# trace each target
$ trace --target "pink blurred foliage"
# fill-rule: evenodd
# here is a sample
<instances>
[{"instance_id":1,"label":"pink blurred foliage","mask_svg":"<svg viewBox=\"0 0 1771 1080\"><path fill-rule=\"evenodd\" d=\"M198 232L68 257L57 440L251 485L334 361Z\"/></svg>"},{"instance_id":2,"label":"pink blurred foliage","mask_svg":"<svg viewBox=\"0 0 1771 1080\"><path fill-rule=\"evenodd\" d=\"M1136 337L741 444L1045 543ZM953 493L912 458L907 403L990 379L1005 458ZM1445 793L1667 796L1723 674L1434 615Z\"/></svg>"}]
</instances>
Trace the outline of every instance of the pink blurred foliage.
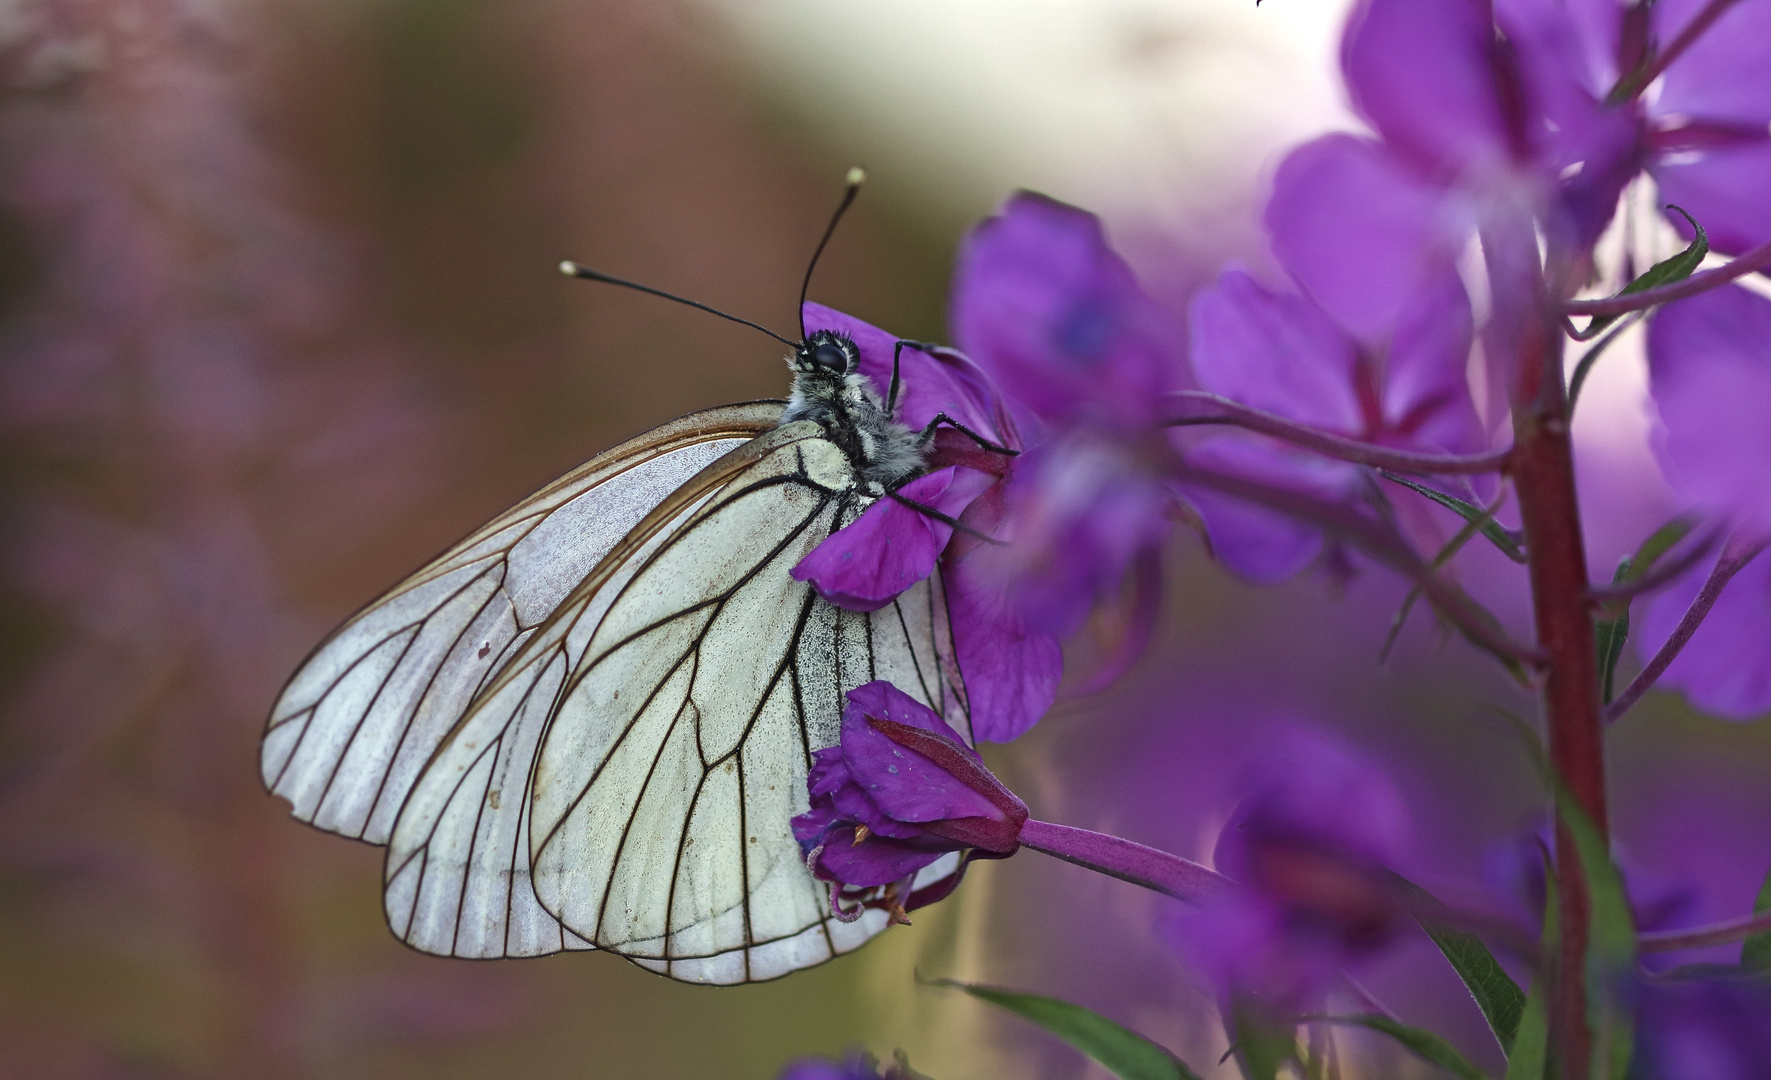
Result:
<instances>
[{"instance_id":1,"label":"pink blurred foliage","mask_svg":"<svg viewBox=\"0 0 1771 1080\"><path fill-rule=\"evenodd\" d=\"M34 901L19 919L50 948L167 968L174 982L197 970L218 1015L203 1019L218 1046L163 1049L155 1074L301 1075L304 1017L319 1011L295 971L286 823L256 782L256 740L269 700L299 654L322 630L294 598L351 544L366 542L434 488L444 414L418 383L416 357L376 316L363 252L300 213L300 186L261 135L250 92L259 46L249 8L187 0L25 0L0 18L0 197L23 226L36 261L35 281L0 332L0 426L8 459L5 583L41 616L27 631L36 654L3 704L7 741L0 755L0 871L30 883ZM125 1052L103 1045L116 1018L61 1019L39 1027L0 1016L46 1073L109 1074ZM434 1017L382 1026L428 1030L463 1010L496 1019L512 1010L478 1001L497 989L480 986L456 1007L454 983L430 984L362 989L387 1015Z\"/></svg>"}]
</instances>

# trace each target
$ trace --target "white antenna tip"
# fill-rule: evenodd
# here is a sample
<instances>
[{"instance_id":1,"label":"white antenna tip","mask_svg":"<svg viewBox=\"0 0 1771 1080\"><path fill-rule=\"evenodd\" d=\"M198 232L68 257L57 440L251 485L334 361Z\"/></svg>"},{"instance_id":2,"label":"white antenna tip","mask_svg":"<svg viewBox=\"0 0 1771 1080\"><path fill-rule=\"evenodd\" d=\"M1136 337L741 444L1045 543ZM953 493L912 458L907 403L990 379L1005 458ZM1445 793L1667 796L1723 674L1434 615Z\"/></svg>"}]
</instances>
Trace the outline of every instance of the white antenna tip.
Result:
<instances>
[{"instance_id":1,"label":"white antenna tip","mask_svg":"<svg viewBox=\"0 0 1771 1080\"><path fill-rule=\"evenodd\" d=\"M860 166L854 166L849 169L846 175L846 185L852 188L861 186L866 181L866 173Z\"/></svg>"},{"instance_id":2,"label":"white antenna tip","mask_svg":"<svg viewBox=\"0 0 1771 1080\"><path fill-rule=\"evenodd\" d=\"M568 260L564 260L559 263L558 268L562 274L569 277L573 277L577 276L578 266L575 262Z\"/></svg>"}]
</instances>

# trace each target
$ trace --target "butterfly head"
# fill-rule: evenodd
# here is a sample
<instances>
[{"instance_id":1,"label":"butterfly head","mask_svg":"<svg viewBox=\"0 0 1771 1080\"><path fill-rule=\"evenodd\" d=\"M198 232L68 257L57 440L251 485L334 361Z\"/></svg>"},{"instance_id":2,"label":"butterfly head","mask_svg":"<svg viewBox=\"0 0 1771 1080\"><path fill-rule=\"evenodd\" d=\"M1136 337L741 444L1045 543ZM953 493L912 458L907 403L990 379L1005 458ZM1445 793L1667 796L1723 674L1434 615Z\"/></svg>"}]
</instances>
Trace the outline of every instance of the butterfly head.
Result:
<instances>
[{"instance_id":1,"label":"butterfly head","mask_svg":"<svg viewBox=\"0 0 1771 1080\"><path fill-rule=\"evenodd\" d=\"M804 342L797 347L790 363L796 374L832 376L839 379L857 370L859 362L858 348L852 340L845 335L832 331L820 330L809 334Z\"/></svg>"}]
</instances>

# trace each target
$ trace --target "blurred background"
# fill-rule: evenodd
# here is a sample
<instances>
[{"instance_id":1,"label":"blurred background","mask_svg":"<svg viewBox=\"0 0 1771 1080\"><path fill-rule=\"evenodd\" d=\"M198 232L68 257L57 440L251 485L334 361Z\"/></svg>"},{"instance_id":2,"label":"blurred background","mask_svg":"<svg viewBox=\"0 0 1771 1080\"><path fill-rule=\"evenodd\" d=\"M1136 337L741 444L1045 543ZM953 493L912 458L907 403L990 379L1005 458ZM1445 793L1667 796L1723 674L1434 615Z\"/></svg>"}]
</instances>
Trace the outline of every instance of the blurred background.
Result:
<instances>
[{"instance_id":1,"label":"blurred background","mask_svg":"<svg viewBox=\"0 0 1771 1080\"><path fill-rule=\"evenodd\" d=\"M604 954L494 963L436 960L404 949L381 922L379 851L295 824L258 784L256 739L280 682L330 626L470 528L596 451L687 410L784 393L778 346L751 331L646 297L560 278L553 266L569 257L790 330L800 275L851 163L871 180L820 268L812 296L908 337L943 339L948 262L964 228L1021 185L1098 210L1154 295L1177 312L1226 258L1267 269L1257 215L1267 175L1284 145L1350 121L1332 75L1339 0L585 0L0 0L0 550L0 1077L772 1077L791 1056L899 1047L938 1080L1103 1076L1067 1048L913 977L950 975L1057 993L1093 1006L1183 1052L1205 1075L1224 1046L1207 999L1151 934L1161 901L1034 854L977 869L956 896L853 956L771 985L725 990L676 985ZM1068 699L1027 738L986 754L1040 815L1207 858L1239 768L1275 723L1298 718L1338 729L1397 774L1417 813L1417 876L1449 892L1475 887L1486 851L1533 822L1540 800L1516 738L1479 701L1528 712L1531 703L1420 616L1388 668L1375 657L1402 588L1371 573L1345 589L1321 575L1269 591L1235 584L1185 535L1170 551L1166 614L1148 656L1108 692ZM1702 920L1744 912L1771 853L1771 734L1702 718L1663 697L1627 720L1614 737L1617 830L1631 857ZM1644 449L1639 364L1616 360L1584 404L1581 432L1595 563L1608 568L1666 509ZM1475 1010L1423 941L1407 943L1369 982L1409 1021L1440 1026L1492 1066ZM1514 622L1524 602L1506 564L1473 560L1463 571ZM1364 1049L1369 1075L1425 1075L1377 1046Z\"/></svg>"}]
</instances>

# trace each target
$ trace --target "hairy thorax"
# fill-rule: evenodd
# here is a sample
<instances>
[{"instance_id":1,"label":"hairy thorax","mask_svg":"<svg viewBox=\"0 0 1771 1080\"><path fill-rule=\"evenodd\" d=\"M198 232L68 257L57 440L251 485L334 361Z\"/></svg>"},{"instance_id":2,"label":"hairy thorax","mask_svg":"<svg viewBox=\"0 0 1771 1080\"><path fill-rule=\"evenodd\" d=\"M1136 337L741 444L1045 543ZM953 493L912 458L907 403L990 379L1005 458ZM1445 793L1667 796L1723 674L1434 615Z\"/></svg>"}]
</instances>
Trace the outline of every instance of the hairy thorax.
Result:
<instances>
[{"instance_id":1,"label":"hairy thorax","mask_svg":"<svg viewBox=\"0 0 1771 1080\"><path fill-rule=\"evenodd\" d=\"M782 423L808 419L819 424L855 467L857 488L876 497L891 491L923 470L923 452L916 433L891 418L867 379L857 371L858 353L848 338L822 331L812 334L788 361L796 377ZM841 363L829 350L841 350Z\"/></svg>"}]
</instances>

